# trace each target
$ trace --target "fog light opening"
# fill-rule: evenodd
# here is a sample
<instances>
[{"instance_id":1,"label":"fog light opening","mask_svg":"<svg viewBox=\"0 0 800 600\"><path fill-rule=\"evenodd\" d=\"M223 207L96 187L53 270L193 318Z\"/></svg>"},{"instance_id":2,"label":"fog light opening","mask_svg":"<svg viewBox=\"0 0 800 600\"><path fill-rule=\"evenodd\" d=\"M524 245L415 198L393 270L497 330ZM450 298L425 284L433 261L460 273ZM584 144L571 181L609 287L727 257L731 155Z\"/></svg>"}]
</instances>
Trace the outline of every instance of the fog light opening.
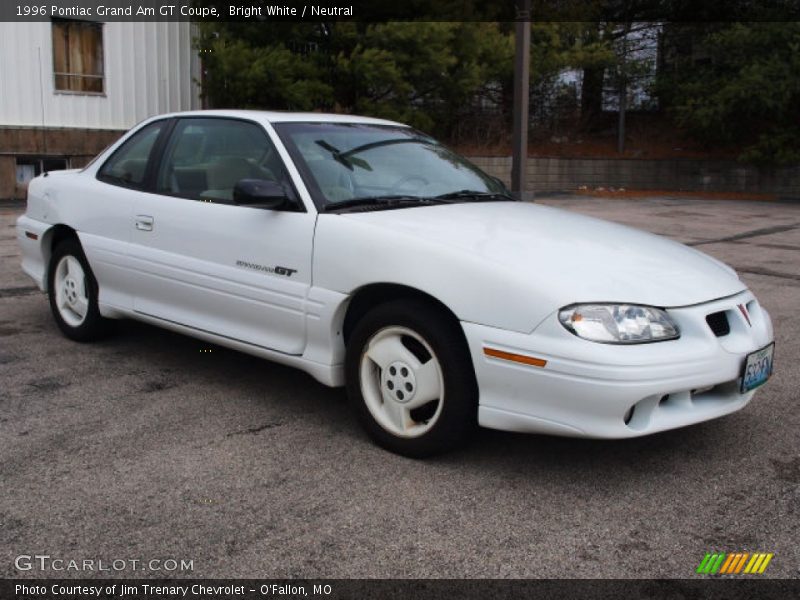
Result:
<instances>
[{"instance_id":1,"label":"fog light opening","mask_svg":"<svg viewBox=\"0 0 800 600\"><path fill-rule=\"evenodd\" d=\"M691 391L691 395L692 397L699 396L713 390L716 386L714 385L710 385L704 387L698 388Z\"/></svg>"},{"instance_id":2,"label":"fog light opening","mask_svg":"<svg viewBox=\"0 0 800 600\"><path fill-rule=\"evenodd\" d=\"M626 412L623 418L625 425L629 424L632 418L634 413L635 405L632 405Z\"/></svg>"},{"instance_id":3,"label":"fog light opening","mask_svg":"<svg viewBox=\"0 0 800 600\"><path fill-rule=\"evenodd\" d=\"M659 401L658 406L661 407L668 403L670 398L669 394L662 396Z\"/></svg>"}]
</instances>

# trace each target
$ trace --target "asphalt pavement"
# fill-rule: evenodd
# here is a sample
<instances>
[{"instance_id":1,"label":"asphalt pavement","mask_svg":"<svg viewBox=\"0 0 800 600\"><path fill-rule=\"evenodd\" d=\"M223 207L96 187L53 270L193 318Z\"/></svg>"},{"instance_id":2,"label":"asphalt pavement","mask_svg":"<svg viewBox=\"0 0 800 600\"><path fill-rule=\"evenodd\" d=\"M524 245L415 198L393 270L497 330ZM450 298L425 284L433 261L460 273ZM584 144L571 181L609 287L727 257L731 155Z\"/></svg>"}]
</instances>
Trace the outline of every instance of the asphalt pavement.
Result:
<instances>
[{"instance_id":1,"label":"asphalt pavement","mask_svg":"<svg viewBox=\"0 0 800 600\"><path fill-rule=\"evenodd\" d=\"M111 573L16 569L16 557L42 555L61 560L129 561L119 576L394 578L691 577L706 551L775 553L763 577L800 578L800 396L800 204L677 198L607 199L566 196L538 199L544 203L629 224L691 244L734 266L772 316L777 340L775 375L746 409L722 419L658 435L626 441L595 441L481 431L465 450L420 462L389 454L369 442L347 408L343 389L328 389L301 372L143 324L123 321L114 336L92 345L75 344L60 335L50 315L47 300L20 270L13 226L20 209L0 207L0 577L61 577ZM191 561L192 570L171 569L168 560ZM153 559L162 561L160 570L133 570Z\"/></svg>"}]
</instances>

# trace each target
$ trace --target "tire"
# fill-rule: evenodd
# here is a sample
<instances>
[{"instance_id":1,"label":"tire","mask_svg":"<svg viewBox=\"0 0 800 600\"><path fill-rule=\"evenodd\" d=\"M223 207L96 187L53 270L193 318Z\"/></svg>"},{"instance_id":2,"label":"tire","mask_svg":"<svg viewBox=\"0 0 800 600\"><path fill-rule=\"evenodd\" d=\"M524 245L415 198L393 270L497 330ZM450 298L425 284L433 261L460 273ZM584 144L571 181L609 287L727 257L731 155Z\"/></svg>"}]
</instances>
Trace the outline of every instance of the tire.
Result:
<instances>
[{"instance_id":1,"label":"tire","mask_svg":"<svg viewBox=\"0 0 800 600\"><path fill-rule=\"evenodd\" d=\"M52 254L48 271L48 294L51 311L59 328L67 338L80 342L86 342L98 339L107 333L109 328L109 321L100 315L98 307L98 285L78 241L74 239L67 239L58 244Z\"/></svg>"},{"instance_id":2,"label":"tire","mask_svg":"<svg viewBox=\"0 0 800 600\"><path fill-rule=\"evenodd\" d=\"M403 300L380 305L368 313L357 323L348 342L345 366L348 396L365 430L378 445L397 454L415 458L422 458L450 450L464 443L477 426L478 389L470 355L460 325L449 315L421 301Z\"/></svg>"}]
</instances>

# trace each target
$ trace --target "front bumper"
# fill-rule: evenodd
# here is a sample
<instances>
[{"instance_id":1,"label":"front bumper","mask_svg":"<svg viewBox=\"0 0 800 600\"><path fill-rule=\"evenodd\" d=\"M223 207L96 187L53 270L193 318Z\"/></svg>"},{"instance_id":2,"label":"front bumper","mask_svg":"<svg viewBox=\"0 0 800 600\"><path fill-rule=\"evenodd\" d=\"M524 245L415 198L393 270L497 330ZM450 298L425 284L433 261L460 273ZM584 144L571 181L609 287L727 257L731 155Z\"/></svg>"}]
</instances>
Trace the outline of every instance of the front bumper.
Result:
<instances>
[{"instance_id":1,"label":"front bumper","mask_svg":"<svg viewBox=\"0 0 800 600\"><path fill-rule=\"evenodd\" d=\"M609 438L636 437L717 418L743 408L752 399L753 391L743 394L739 391L741 374L746 355L773 342L773 331L769 315L748 290L734 296L693 306L668 309L668 313L678 324L682 335L679 340L626 346L594 343L579 338L566 331L553 313L529 335L462 322L475 368L480 392L479 423L487 428L582 437ZM706 315L725 311L730 328L729 334L717 337L706 321ZM547 361L544 366L525 364L485 354L487 348L506 353L533 357Z\"/></svg>"}]
</instances>

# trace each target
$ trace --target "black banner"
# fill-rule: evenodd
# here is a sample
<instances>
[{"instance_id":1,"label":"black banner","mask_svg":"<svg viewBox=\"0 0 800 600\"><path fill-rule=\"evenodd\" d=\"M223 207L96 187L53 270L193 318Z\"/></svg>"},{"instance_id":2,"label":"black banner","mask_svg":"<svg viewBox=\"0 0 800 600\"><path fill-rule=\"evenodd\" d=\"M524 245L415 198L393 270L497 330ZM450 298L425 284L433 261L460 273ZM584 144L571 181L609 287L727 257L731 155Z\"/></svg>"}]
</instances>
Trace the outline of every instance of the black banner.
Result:
<instances>
[{"instance_id":1,"label":"black banner","mask_svg":"<svg viewBox=\"0 0 800 600\"><path fill-rule=\"evenodd\" d=\"M692 0L531 0L530 13L524 13L522 0L404 0L400 2L381 2L374 0L4 0L0 5L0 21L46 21L54 18L102 21L285 21L289 22L322 21L498 21L530 20L535 21L670 21L674 22L725 21L800 21L800 0L713 0L700 3Z\"/></svg>"},{"instance_id":2,"label":"black banner","mask_svg":"<svg viewBox=\"0 0 800 600\"><path fill-rule=\"evenodd\" d=\"M639 600L722 599L735 600L796 598L800 593L800 580L775 580L755 578L715 579L699 577L691 580L385 580L209 580L187 579L157 580L90 579L40 580L0 579L0 597L4 600L87 600L91 599L120 600L262 600L269 598L288 600L354 600L369 599L392 600L483 600L568 598L573 599L624 599Z\"/></svg>"}]
</instances>

